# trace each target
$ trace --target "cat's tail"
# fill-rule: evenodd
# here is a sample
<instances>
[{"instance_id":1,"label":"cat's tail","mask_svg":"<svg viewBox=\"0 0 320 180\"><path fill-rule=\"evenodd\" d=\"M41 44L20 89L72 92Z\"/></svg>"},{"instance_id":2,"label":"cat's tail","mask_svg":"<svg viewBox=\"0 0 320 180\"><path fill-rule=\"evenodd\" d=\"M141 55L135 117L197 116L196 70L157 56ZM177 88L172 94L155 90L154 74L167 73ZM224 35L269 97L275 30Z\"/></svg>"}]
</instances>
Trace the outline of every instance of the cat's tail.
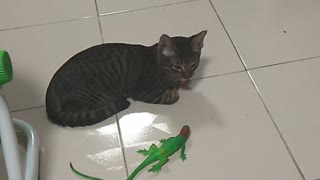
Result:
<instances>
[{"instance_id":1,"label":"cat's tail","mask_svg":"<svg viewBox=\"0 0 320 180\"><path fill-rule=\"evenodd\" d=\"M53 123L62 126L76 127L93 125L98 123L129 107L130 102L125 99L120 99L117 101L109 103L99 108L91 110L85 110L77 112L78 111L63 111L60 101L60 99L52 89L48 89L46 96L46 110L48 119Z\"/></svg>"}]
</instances>

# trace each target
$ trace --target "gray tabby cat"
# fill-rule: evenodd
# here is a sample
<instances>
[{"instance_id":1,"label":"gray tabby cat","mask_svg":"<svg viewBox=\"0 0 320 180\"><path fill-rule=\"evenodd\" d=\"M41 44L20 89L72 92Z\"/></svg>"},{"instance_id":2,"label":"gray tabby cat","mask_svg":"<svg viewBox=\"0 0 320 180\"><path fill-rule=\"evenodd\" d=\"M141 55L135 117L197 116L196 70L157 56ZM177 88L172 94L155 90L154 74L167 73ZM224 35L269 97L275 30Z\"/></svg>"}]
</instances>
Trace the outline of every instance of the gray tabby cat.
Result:
<instances>
[{"instance_id":1,"label":"gray tabby cat","mask_svg":"<svg viewBox=\"0 0 320 180\"><path fill-rule=\"evenodd\" d=\"M203 31L190 37L170 37L164 34L160 38L159 42L149 47L138 45L115 43L103 44L91 47L75 55L59 68L52 78L46 92L46 109L49 120L57 125L75 127L92 125L102 121L115 114L128 108L130 104L127 98L148 103L157 104L174 104L179 98L178 91L180 84L190 79L198 67L204 38L208 31Z\"/></svg>"}]
</instances>

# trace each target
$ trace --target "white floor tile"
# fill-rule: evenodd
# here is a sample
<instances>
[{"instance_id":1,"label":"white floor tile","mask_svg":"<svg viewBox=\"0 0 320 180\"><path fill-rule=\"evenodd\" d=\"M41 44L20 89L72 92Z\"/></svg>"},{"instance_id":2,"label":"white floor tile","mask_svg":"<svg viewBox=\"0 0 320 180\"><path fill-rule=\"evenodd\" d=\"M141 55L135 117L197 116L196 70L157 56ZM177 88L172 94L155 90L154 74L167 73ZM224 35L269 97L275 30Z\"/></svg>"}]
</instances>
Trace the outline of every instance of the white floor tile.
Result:
<instances>
[{"instance_id":1,"label":"white floor tile","mask_svg":"<svg viewBox=\"0 0 320 180\"><path fill-rule=\"evenodd\" d=\"M54 22L65 20L76 19L85 17L89 17L96 16L96 10L94 0L70 0L66 1L62 0L57 0L53 1L47 0L30 0L26 1L16 0L5 0L1 2L0 11L0 30L33 25Z\"/></svg>"},{"instance_id":2,"label":"white floor tile","mask_svg":"<svg viewBox=\"0 0 320 180\"><path fill-rule=\"evenodd\" d=\"M181 4L143 10L108 16L104 16L100 18L105 42L121 42L137 44L152 45L158 42L161 35L165 33L171 36L190 36L206 29L209 32L205 38L202 60L198 69L194 76L196 78L209 76L242 70L244 69L238 57L222 27L209 2L207 1L197 1Z\"/></svg>"},{"instance_id":3,"label":"white floor tile","mask_svg":"<svg viewBox=\"0 0 320 180\"><path fill-rule=\"evenodd\" d=\"M91 127L73 129L69 128L62 128L54 125L46 119L45 108L36 109L18 112L14 113L12 117L24 120L32 125L37 132L40 138L41 147L40 158L40 179L43 180L72 179L76 180L80 178L72 172L69 166L70 160L78 170L85 173L107 179L125 179L126 175L123 156L119 140L117 128L114 117L109 118L108 120Z\"/></svg>"},{"instance_id":4,"label":"white floor tile","mask_svg":"<svg viewBox=\"0 0 320 180\"><path fill-rule=\"evenodd\" d=\"M241 73L193 81L194 86L193 90L181 92L181 99L175 104L170 106L166 105L153 105L136 102L131 105L128 110L120 113L120 124L125 150L126 158L130 173L145 158L141 155L135 152L140 149L148 148L150 144L156 142L160 139L175 136L183 125L190 125L192 132L191 137L187 144L186 152L188 159L185 163L178 159L179 155L173 155L168 163L158 175L151 174L146 171L151 167L145 169L137 178L141 180L146 179L195 179L201 177L201 179L217 179L226 180L230 179L245 180L261 180L280 179L301 180L299 174L287 152L285 147L276 131L274 126L248 77L245 73Z\"/></svg>"},{"instance_id":5,"label":"white floor tile","mask_svg":"<svg viewBox=\"0 0 320 180\"><path fill-rule=\"evenodd\" d=\"M14 77L13 81L4 86L5 93L9 103L10 109L14 110L44 105L44 100L47 87L52 76L60 66L76 53L93 45L102 43L98 24L96 17L90 19L86 19L33 27L12 30L4 31L0 31L0 48L9 51L12 60L14 72Z\"/></svg>"},{"instance_id":6,"label":"white floor tile","mask_svg":"<svg viewBox=\"0 0 320 180\"><path fill-rule=\"evenodd\" d=\"M320 133L319 110L320 94L319 96L320 86L319 80L320 74L320 58L316 59L285 64L251 71L254 79L271 113L279 127L291 150L307 179L310 180L320 178L319 165L320 158L319 154L320 150L320 144L319 139Z\"/></svg>"},{"instance_id":7,"label":"white floor tile","mask_svg":"<svg viewBox=\"0 0 320 180\"><path fill-rule=\"evenodd\" d=\"M190 90L180 90L180 99L175 105L154 105L135 102L126 110L118 114L126 158L123 155L115 116L94 126L83 128L62 128L54 125L47 120L44 108L37 108L13 113L13 117L27 121L37 130L41 141L41 161L40 180L79 179L69 168L69 160L80 171L90 175L113 180L126 179L125 159L129 174L145 158L135 151L146 148L153 143L159 144L158 140L176 135L184 124L190 125L192 132L186 151L188 160L182 163L178 154L173 155L159 174L153 174L146 172L151 166L143 170L136 179L212 179L227 180L231 179L244 180L302 180L248 76L243 72L192 81ZM91 46L101 43L101 38L96 9L94 0L64 1L59 0L54 2L35 0L25 2L14 0L5 0L0 7L0 48L9 51L14 66L14 80L3 87L11 110L16 110L44 105L45 92L50 79L57 69L73 55ZM118 42L149 45L156 44L161 35L165 33L171 36L189 36L206 29L208 33L205 39L201 63L193 79L245 70L209 0L135 0L97 0L104 42ZM211 0L215 6L223 23L245 63L250 68L319 56L320 42L320 26L318 22L320 15L320 1L278 0L265 1L261 0ZM316 137L319 137L318 109L320 100L318 93L320 89L319 78L320 58L309 60L250 70L264 100L307 180L320 179L318 168L320 145ZM6 178L2 157L0 156L0 179Z\"/></svg>"},{"instance_id":8,"label":"white floor tile","mask_svg":"<svg viewBox=\"0 0 320 180\"><path fill-rule=\"evenodd\" d=\"M110 0L106 1L102 0L97 0L99 14L107 14L120 12L124 12L132 10L147 8L172 4L183 2L192 1L190 0L143 0L137 0L133 1L131 0Z\"/></svg>"},{"instance_id":9,"label":"white floor tile","mask_svg":"<svg viewBox=\"0 0 320 180\"><path fill-rule=\"evenodd\" d=\"M271 0L267 1L261 0L245 0L241 1L235 0L212 0L216 8L232 39L245 62L249 68L278 63L317 56L320 56L320 26L319 22L320 12L320 1L282 0Z\"/></svg>"}]
</instances>

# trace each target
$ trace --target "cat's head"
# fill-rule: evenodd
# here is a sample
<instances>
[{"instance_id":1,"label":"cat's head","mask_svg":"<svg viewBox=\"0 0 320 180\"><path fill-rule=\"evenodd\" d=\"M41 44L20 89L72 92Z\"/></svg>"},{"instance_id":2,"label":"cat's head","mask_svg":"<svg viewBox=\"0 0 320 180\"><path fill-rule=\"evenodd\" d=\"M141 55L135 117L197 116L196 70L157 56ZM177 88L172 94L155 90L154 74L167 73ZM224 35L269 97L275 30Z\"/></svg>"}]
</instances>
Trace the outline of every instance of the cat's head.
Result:
<instances>
[{"instance_id":1,"label":"cat's head","mask_svg":"<svg viewBox=\"0 0 320 180\"><path fill-rule=\"evenodd\" d=\"M203 41L208 31L204 30L199 33L194 35L190 37L169 37L168 35L164 34L161 36L157 47L157 61L161 68L168 77L173 80L182 83L189 80L193 75L199 64L200 59L201 51L203 47Z\"/></svg>"}]
</instances>

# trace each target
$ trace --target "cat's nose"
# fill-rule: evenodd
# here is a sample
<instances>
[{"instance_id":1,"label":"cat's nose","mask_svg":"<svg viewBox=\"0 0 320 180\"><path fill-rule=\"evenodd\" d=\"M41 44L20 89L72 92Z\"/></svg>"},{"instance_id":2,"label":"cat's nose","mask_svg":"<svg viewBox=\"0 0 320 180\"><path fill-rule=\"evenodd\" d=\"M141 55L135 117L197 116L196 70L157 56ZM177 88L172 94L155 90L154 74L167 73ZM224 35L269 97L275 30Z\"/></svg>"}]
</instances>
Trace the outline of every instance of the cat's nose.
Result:
<instances>
[{"instance_id":1,"label":"cat's nose","mask_svg":"<svg viewBox=\"0 0 320 180\"><path fill-rule=\"evenodd\" d=\"M189 80L192 76L193 75L191 71L183 71L182 76L185 80Z\"/></svg>"}]
</instances>

